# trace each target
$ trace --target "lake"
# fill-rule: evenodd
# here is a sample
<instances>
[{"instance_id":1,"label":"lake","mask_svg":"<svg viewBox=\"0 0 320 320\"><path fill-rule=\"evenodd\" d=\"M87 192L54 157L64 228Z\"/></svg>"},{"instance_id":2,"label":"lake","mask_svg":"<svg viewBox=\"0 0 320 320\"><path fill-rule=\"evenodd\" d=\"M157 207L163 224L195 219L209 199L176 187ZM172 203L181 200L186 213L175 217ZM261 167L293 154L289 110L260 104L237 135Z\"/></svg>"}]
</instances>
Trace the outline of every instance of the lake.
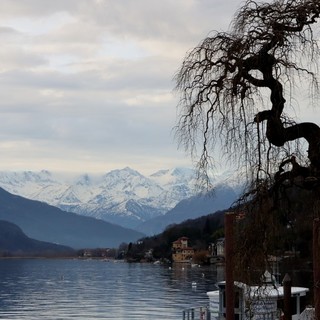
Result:
<instances>
[{"instance_id":1,"label":"lake","mask_svg":"<svg viewBox=\"0 0 320 320\"><path fill-rule=\"evenodd\" d=\"M35 320L39 319L62 320L75 319L79 320L100 319L138 319L143 320L154 319L182 319L182 310L189 307L204 306L208 305L207 291L214 290L216 281L221 277L222 271L213 266L207 267L193 267L183 264L177 264L169 267L160 265L116 262L107 262L103 260L53 259L1 259L0 264L0 319Z\"/></svg>"}]
</instances>

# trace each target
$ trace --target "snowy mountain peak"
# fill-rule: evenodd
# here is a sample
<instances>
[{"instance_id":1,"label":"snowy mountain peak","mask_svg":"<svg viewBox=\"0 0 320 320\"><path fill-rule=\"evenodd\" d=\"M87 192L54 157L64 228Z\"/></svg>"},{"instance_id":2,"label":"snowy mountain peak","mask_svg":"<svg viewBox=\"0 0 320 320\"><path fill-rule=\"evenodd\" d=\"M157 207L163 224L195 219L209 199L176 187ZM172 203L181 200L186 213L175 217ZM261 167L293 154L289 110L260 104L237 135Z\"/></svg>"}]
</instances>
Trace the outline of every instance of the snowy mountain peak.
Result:
<instances>
[{"instance_id":1,"label":"snowy mountain peak","mask_svg":"<svg viewBox=\"0 0 320 320\"><path fill-rule=\"evenodd\" d=\"M64 210L91 216L128 227L133 227L137 224L157 216L163 215L174 207L181 201L195 195L196 171L186 168L177 168L161 170L147 177L133 169L127 167L99 175L81 174L71 179L45 170L38 172L27 171L23 172L0 172L0 186L12 193L20 195L30 199L39 200L58 207Z\"/></svg>"},{"instance_id":2,"label":"snowy mountain peak","mask_svg":"<svg viewBox=\"0 0 320 320\"><path fill-rule=\"evenodd\" d=\"M33 182L37 182L44 181L49 182L52 178L52 176L50 172L46 170L43 170L39 172L28 171L14 172L8 172L4 171L0 172L0 177L1 181L4 181L8 183L14 183L26 181Z\"/></svg>"},{"instance_id":3,"label":"snowy mountain peak","mask_svg":"<svg viewBox=\"0 0 320 320\"><path fill-rule=\"evenodd\" d=\"M117 169L113 170L108 173L105 174L105 178L106 180L119 179L128 179L128 178L132 179L132 177L138 177L143 178L145 177L138 172L139 171L134 170L129 167L126 167L122 169Z\"/></svg>"},{"instance_id":4,"label":"snowy mountain peak","mask_svg":"<svg viewBox=\"0 0 320 320\"><path fill-rule=\"evenodd\" d=\"M184 178L190 176L194 178L196 173L194 169L187 168L183 168L180 167L172 169L172 174L173 176L182 177Z\"/></svg>"},{"instance_id":5,"label":"snowy mountain peak","mask_svg":"<svg viewBox=\"0 0 320 320\"><path fill-rule=\"evenodd\" d=\"M78 178L75 180L75 184L79 186L89 186L91 183L91 179L89 175L88 174L84 174L82 175Z\"/></svg>"},{"instance_id":6,"label":"snowy mountain peak","mask_svg":"<svg viewBox=\"0 0 320 320\"><path fill-rule=\"evenodd\" d=\"M162 188L148 178L139 173L139 172L128 167L120 170L113 170L106 174L102 183L103 187L111 192L116 192L123 195L122 199L127 199L131 197L132 199L151 197L155 194L157 194L162 191Z\"/></svg>"},{"instance_id":7,"label":"snowy mountain peak","mask_svg":"<svg viewBox=\"0 0 320 320\"><path fill-rule=\"evenodd\" d=\"M150 177L160 177L166 175L169 171L169 169L165 169L167 170L160 170L150 175Z\"/></svg>"},{"instance_id":8,"label":"snowy mountain peak","mask_svg":"<svg viewBox=\"0 0 320 320\"><path fill-rule=\"evenodd\" d=\"M166 170L162 170L158 171L150 176L150 179L159 184L164 188L178 186L182 184L187 185L190 192L194 192L194 187L196 184L196 172L194 169L182 168L172 168L174 169Z\"/></svg>"},{"instance_id":9,"label":"snowy mountain peak","mask_svg":"<svg viewBox=\"0 0 320 320\"><path fill-rule=\"evenodd\" d=\"M81 201L76 193L73 189L72 187L68 187L67 190L65 190L57 200L57 202L61 205L76 205L81 203Z\"/></svg>"}]
</instances>

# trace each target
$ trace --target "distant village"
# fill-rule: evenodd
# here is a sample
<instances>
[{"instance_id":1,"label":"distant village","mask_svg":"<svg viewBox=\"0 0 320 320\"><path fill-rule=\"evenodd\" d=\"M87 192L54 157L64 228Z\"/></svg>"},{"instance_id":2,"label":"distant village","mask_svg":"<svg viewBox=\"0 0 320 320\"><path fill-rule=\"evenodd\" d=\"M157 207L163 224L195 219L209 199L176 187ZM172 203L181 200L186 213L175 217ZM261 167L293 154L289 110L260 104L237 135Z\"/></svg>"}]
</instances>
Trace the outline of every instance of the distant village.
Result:
<instances>
[{"instance_id":1,"label":"distant village","mask_svg":"<svg viewBox=\"0 0 320 320\"><path fill-rule=\"evenodd\" d=\"M220 238L214 243L210 244L207 251L201 251L200 257L198 256L196 251L191 247L189 245L187 237L182 237L173 242L172 247L172 262L183 263L192 262L210 264L224 261L224 238Z\"/></svg>"},{"instance_id":2,"label":"distant village","mask_svg":"<svg viewBox=\"0 0 320 320\"><path fill-rule=\"evenodd\" d=\"M140 257L130 254L133 244L129 244L126 249L124 243L118 250L106 248L90 249L83 249L78 251L78 256L81 258L94 258L117 259L123 259L129 262L166 262L200 264L212 264L224 262L224 238L218 238L215 242L210 244L207 250L200 249L200 250L195 249L190 245L188 237L183 236L172 242L170 260L167 256L160 259L154 257L152 248L145 251L142 257L141 252L139 256ZM136 245L143 245L143 241L139 241Z\"/></svg>"}]
</instances>

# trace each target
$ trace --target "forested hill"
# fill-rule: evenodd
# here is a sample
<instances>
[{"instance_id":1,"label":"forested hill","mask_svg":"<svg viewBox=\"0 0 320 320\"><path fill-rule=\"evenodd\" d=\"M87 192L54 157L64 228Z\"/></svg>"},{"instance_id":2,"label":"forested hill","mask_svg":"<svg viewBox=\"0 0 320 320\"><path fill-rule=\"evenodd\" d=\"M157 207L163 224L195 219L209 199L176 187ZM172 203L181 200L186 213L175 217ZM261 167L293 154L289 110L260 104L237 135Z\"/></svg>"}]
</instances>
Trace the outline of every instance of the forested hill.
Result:
<instances>
[{"instance_id":1,"label":"forested hill","mask_svg":"<svg viewBox=\"0 0 320 320\"><path fill-rule=\"evenodd\" d=\"M30 238L26 236L20 228L16 225L7 221L0 220L0 257L17 256L40 256L44 257L55 256L70 256L75 255L75 251L68 247L50 243L36 240Z\"/></svg>"},{"instance_id":2,"label":"forested hill","mask_svg":"<svg viewBox=\"0 0 320 320\"><path fill-rule=\"evenodd\" d=\"M199 218L187 220L179 224L175 224L167 227L165 231L155 236L143 238L136 244L130 245L128 254L132 259L137 260L141 259L147 250L152 249L154 258L158 259L165 258L171 259L171 249L172 243L180 237L185 236L189 238L189 242L192 247L199 250L206 250L209 244L213 242L219 238L224 236L224 215L225 211L219 211Z\"/></svg>"},{"instance_id":3,"label":"forested hill","mask_svg":"<svg viewBox=\"0 0 320 320\"><path fill-rule=\"evenodd\" d=\"M144 234L100 220L75 214L76 213L65 212L55 207L42 202L31 200L11 194L0 187L0 220L8 221L15 224L21 228L25 234L31 238L52 243L56 243L77 249L82 248L111 247L116 247L123 242L135 241L144 236Z\"/></svg>"}]
</instances>

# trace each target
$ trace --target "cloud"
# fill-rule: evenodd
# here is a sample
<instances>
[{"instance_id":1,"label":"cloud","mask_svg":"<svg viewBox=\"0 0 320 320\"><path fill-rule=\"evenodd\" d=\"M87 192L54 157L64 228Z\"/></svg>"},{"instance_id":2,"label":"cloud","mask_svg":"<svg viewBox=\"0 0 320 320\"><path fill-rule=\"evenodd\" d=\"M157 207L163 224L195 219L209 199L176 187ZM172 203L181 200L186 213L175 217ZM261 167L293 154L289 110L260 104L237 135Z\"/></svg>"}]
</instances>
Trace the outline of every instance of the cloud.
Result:
<instances>
[{"instance_id":1,"label":"cloud","mask_svg":"<svg viewBox=\"0 0 320 320\"><path fill-rule=\"evenodd\" d=\"M187 51L193 47L213 29L226 29L234 12L241 3L237 0L226 1L216 0L162 0L125 0L119 1L97 0L57 0L53 1L33 0L20 1L2 0L0 35L2 46L0 54L0 151L2 155L0 169L27 170L55 169L78 171L103 171L123 166L131 166L142 171L146 170L150 172L179 165L191 165L191 161L177 145L173 138L172 129L175 122L177 98L173 93L174 84L173 77Z\"/></svg>"}]
</instances>

